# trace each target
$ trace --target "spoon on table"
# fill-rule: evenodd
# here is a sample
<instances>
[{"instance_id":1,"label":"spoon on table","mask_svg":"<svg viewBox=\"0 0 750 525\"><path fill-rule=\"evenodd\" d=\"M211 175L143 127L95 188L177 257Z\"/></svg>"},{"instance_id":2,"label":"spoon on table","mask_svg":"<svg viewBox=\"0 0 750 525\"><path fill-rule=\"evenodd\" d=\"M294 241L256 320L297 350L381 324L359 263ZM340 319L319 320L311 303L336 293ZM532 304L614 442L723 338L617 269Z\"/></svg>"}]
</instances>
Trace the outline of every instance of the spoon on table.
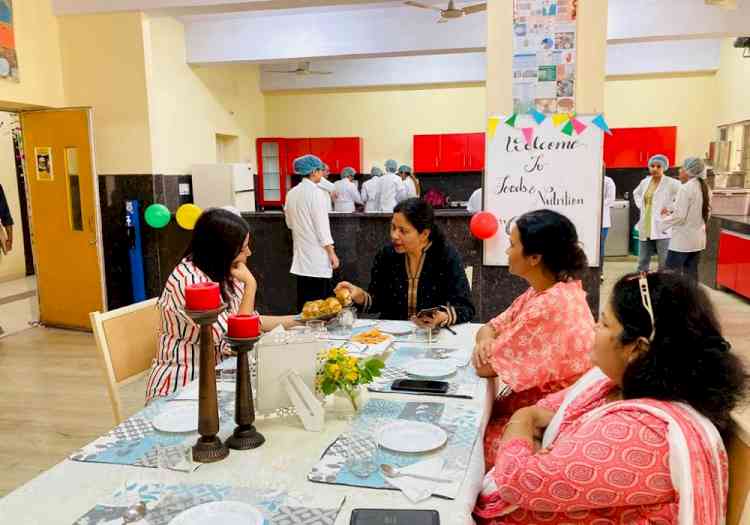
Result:
<instances>
[{"instance_id":1,"label":"spoon on table","mask_svg":"<svg viewBox=\"0 0 750 525\"><path fill-rule=\"evenodd\" d=\"M429 476L425 475L409 473L401 471L401 470L393 465L387 464L381 464L380 467L381 472L387 477L392 478L406 476L414 478L419 479L430 481L441 482L452 482L453 480L445 478Z\"/></svg>"},{"instance_id":2,"label":"spoon on table","mask_svg":"<svg viewBox=\"0 0 750 525\"><path fill-rule=\"evenodd\" d=\"M147 510L146 505L144 501L141 501L128 507L122 516L123 524L132 523L139 521L145 516Z\"/></svg>"}]
</instances>

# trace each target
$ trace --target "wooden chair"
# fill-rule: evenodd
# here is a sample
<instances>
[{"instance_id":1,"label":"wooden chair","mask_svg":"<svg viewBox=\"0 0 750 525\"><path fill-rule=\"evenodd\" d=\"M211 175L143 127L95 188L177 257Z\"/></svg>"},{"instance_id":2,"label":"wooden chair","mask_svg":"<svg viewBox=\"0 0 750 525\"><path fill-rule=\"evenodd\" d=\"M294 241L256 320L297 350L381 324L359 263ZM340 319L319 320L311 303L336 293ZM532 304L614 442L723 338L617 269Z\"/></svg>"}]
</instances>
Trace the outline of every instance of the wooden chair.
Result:
<instances>
[{"instance_id":1,"label":"wooden chair","mask_svg":"<svg viewBox=\"0 0 750 525\"><path fill-rule=\"evenodd\" d=\"M121 424L123 418L119 387L123 385L140 379L150 368L157 351L158 339L159 312L156 306L157 299L155 298L104 313L97 311L89 314L97 347L101 352L107 387L116 424Z\"/></svg>"}]
</instances>

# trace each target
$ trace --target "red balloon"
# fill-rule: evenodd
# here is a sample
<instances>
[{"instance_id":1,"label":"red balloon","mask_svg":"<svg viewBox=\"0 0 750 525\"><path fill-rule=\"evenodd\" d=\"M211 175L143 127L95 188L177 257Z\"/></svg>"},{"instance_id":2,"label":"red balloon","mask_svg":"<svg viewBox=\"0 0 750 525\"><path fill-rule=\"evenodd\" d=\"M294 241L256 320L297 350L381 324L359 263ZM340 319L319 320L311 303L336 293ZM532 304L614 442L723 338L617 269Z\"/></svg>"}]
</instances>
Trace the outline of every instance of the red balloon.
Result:
<instances>
[{"instance_id":1,"label":"red balloon","mask_svg":"<svg viewBox=\"0 0 750 525\"><path fill-rule=\"evenodd\" d=\"M486 211L476 213L471 219L470 224L470 231L476 238L484 240L488 239L494 236L498 229L499 225L498 221L494 214Z\"/></svg>"}]
</instances>

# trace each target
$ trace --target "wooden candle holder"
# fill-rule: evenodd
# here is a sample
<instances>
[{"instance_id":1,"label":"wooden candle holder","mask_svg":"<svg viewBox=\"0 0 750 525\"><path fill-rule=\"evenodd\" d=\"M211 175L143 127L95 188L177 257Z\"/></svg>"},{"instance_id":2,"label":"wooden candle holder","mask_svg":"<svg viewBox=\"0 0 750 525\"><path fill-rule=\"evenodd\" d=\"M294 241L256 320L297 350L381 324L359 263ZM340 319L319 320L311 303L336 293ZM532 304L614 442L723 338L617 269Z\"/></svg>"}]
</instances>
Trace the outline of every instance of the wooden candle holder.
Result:
<instances>
[{"instance_id":1,"label":"wooden candle holder","mask_svg":"<svg viewBox=\"0 0 750 525\"><path fill-rule=\"evenodd\" d=\"M260 337L242 338L231 338L227 336L225 340L237 355L236 385L235 396L235 421L237 425L232 436L227 439L227 446L232 449L239 450L247 450L257 448L265 442L264 436L257 431L254 425L255 415L252 388L249 371L249 354L253 349Z\"/></svg>"},{"instance_id":2,"label":"wooden candle holder","mask_svg":"<svg viewBox=\"0 0 750 525\"><path fill-rule=\"evenodd\" d=\"M200 436L192 450L194 462L208 463L220 461L228 456L229 450L217 435L219 430L219 419L215 364L216 360L212 326L217 320L220 313L227 307L222 304L219 308L205 311L186 311L187 315L200 327L199 407L198 428Z\"/></svg>"}]
</instances>

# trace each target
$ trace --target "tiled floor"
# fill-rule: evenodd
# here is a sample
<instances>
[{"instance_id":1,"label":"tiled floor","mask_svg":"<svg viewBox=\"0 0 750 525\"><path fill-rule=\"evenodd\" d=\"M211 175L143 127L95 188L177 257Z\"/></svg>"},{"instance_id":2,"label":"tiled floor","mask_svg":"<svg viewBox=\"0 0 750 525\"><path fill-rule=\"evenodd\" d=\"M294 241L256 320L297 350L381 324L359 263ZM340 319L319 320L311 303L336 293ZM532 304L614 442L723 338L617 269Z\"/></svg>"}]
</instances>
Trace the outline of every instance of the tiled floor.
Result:
<instances>
[{"instance_id":1,"label":"tiled floor","mask_svg":"<svg viewBox=\"0 0 750 525\"><path fill-rule=\"evenodd\" d=\"M73 450L101 435L113 426L112 414L96 347L90 334L36 327L0 339L0 443L14 443L14 447L0 447L0 497L65 458ZM715 303L727 337L738 351L750 360L750 302L732 294L710 290L709 294ZM605 279L601 293L605 301L618 277L635 270L635 259L619 259L606 262ZM132 414L142 406L145 388L144 380L127 386L122 391L125 414ZM30 284L14 283L5 288L0 284L0 299L8 289L23 291ZM22 311L16 315L27 319L25 301L16 301L13 309ZM4 305L0 305L0 321L7 323L3 313ZM745 425L750 429L750 412Z\"/></svg>"}]
</instances>

